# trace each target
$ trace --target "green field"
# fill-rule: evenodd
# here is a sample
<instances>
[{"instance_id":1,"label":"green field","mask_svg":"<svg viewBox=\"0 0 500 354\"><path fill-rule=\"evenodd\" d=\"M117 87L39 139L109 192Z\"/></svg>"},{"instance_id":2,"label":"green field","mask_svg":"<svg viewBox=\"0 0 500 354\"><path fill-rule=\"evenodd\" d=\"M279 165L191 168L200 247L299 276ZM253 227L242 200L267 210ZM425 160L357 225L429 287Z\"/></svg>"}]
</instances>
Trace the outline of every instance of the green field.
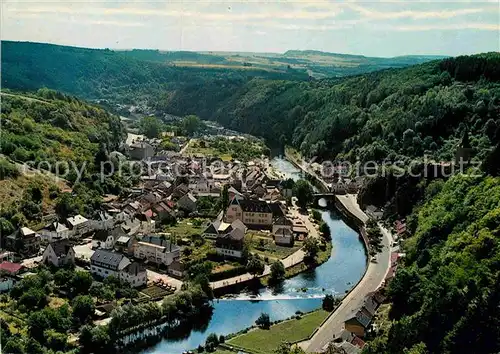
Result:
<instances>
[{"instance_id":1,"label":"green field","mask_svg":"<svg viewBox=\"0 0 500 354\"><path fill-rule=\"evenodd\" d=\"M318 310L305 315L299 320L291 320L283 322L273 326L268 330L256 329L244 334L231 339L227 343L241 348L256 354L266 354L273 353L276 348L283 342L295 342L307 339L313 332L325 319L329 313L323 310Z\"/></svg>"}]
</instances>

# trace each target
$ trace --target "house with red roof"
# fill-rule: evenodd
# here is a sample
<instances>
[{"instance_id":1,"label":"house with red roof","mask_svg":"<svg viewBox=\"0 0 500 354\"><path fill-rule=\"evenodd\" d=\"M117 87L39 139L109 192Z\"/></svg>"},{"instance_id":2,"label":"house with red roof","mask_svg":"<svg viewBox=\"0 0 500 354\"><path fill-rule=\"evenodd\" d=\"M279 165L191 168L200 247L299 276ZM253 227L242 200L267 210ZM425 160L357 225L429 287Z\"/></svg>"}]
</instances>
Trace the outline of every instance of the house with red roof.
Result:
<instances>
[{"instance_id":1,"label":"house with red roof","mask_svg":"<svg viewBox=\"0 0 500 354\"><path fill-rule=\"evenodd\" d=\"M0 264L0 274L3 274L13 276L18 275L23 268L22 264L5 261L1 263Z\"/></svg>"}]
</instances>

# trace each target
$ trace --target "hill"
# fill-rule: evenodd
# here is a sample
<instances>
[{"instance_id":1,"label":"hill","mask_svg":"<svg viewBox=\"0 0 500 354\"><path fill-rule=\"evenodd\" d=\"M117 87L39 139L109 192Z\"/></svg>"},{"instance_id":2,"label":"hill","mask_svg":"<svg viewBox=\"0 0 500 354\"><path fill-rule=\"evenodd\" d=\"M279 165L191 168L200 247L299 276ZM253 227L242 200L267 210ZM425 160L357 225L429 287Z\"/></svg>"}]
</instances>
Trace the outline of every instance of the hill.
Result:
<instances>
[{"instance_id":1,"label":"hill","mask_svg":"<svg viewBox=\"0 0 500 354\"><path fill-rule=\"evenodd\" d=\"M157 100L155 106L158 111L180 115L188 113L196 114L205 119L216 120L227 126L266 138L269 143L276 145L285 143L301 150L304 155L328 159L337 158L354 162L358 158L362 161L421 156L425 153L435 159L448 161L453 158L455 147L467 128L475 155L481 158L485 157L498 124L500 89L500 53L491 53L482 55L435 61L402 69L391 69L347 78L302 82L254 79L232 90L230 95L212 95L215 86L202 87L197 85L188 85L165 94Z\"/></svg>"},{"instance_id":2,"label":"hill","mask_svg":"<svg viewBox=\"0 0 500 354\"><path fill-rule=\"evenodd\" d=\"M251 68L244 70L235 70L222 67L211 68L193 67L176 67L176 63L162 62L153 59L158 55L153 51L138 51L124 52L105 49L89 49L38 43L1 41L2 55L2 87L21 90L36 90L43 87L47 87L88 99L94 98L109 99L115 102L141 101L168 88L173 89L187 83L202 85L207 81L223 79L229 82L240 83L254 77L260 77L270 79L307 79L307 74L301 71L289 70L282 71Z\"/></svg>"},{"instance_id":3,"label":"hill","mask_svg":"<svg viewBox=\"0 0 500 354\"><path fill-rule=\"evenodd\" d=\"M8 235L18 225L40 226L43 214L70 209L91 216L96 210L102 193L118 193L125 184L119 177L102 182L94 176L100 169L99 159L102 154L119 148L127 135L118 117L112 115L98 107L90 105L76 98L46 89L41 89L36 93L24 94L17 92L1 92L2 104L2 133L0 137L0 186L1 202L0 225L1 231ZM71 187L76 194L70 196ZM61 178L56 180L53 174Z\"/></svg>"}]
</instances>

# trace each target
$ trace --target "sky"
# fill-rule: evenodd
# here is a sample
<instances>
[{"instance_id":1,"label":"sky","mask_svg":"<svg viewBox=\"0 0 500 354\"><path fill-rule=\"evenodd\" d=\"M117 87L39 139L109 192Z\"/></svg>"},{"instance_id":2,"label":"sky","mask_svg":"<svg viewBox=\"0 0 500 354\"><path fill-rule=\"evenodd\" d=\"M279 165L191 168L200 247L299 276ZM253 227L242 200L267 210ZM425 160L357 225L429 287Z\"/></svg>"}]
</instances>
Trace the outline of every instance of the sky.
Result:
<instances>
[{"instance_id":1,"label":"sky","mask_svg":"<svg viewBox=\"0 0 500 354\"><path fill-rule=\"evenodd\" d=\"M458 55L500 50L500 0L487 2L471 1L334 1L319 0L221 1L202 0L178 1L29 1L2 0L0 38L6 40L42 42L94 48L129 49L134 48L172 50L250 52L274 52L281 53L287 50L318 50L332 52L388 57L402 55Z\"/></svg>"}]
</instances>

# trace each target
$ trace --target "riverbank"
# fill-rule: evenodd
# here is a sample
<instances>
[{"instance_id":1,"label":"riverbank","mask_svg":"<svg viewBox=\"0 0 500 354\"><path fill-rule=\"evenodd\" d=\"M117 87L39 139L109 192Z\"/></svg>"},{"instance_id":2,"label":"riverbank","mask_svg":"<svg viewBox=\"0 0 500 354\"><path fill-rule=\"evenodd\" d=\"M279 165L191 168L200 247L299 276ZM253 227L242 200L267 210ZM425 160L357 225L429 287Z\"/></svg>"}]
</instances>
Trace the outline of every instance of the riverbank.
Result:
<instances>
[{"instance_id":1,"label":"riverbank","mask_svg":"<svg viewBox=\"0 0 500 354\"><path fill-rule=\"evenodd\" d=\"M271 326L268 330L257 328L253 328L246 333L233 337L226 342L230 346L248 352L258 354L266 354L273 353L278 346L283 342L296 343L308 338L313 332L327 317L329 313L321 309L305 314L296 314L293 319L286 320Z\"/></svg>"},{"instance_id":2,"label":"riverbank","mask_svg":"<svg viewBox=\"0 0 500 354\"><path fill-rule=\"evenodd\" d=\"M319 176L315 172L311 170L308 163L302 159L302 157L294 150L286 146L285 151L285 155L286 159L308 176L311 178L309 179L317 189L321 192L330 192L330 188L328 184Z\"/></svg>"},{"instance_id":3,"label":"riverbank","mask_svg":"<svg viewBox=\"0 0 500 354\"><path fill-rule=\"evenodd\" d=\"M321 218L329 227L332 239L331 244L325 252L325 262L312 269L301 269L299 274L291 273L296 267L289 268L288 272L290 277L284 281L279 289L274 289L263 287L251 288L245 293L240 293L228 299L217 299L212 303L213 309L212 316L202 328L195 329L182 339L174 340L168 336L148 349L143 353L154 354L161 354L166 353L179 354L187 350L197 348L201 343L203 346L209 333L226 336L252 326L261 313L269 313L272 322L286 319L295 315L297 311L307 313L321 308L322 298L327 294L342 296L352 288L364 274L366 266L366 258L364 248L357 232L345 222L346 218L341 218L336 210L321 210ZM288 161L280 158L274 158L271 162L275 167L279 167L288 177L297 180L301 178L300 171Z\"/></svg>"},{"instance_id":4,"label":"riverbank","mask_svg":"<svg viewBox=\"0 0 500 354\"><path fill-rule=\"evenodd\" d=\"M390 248L392 237L388 231L379 225L383 234L382 245L383 245L382 252L376 255L374 261L368 262L368 266L363 276L357 284L347 295L342 301L341 305L336 309L316 332L310 340L300 343L301 347L308 352L315 352L320 351L336 336L342 331L345 320L353 313L360 308L367 294L378 289L383 283L386 275L390 267ZM355 218L360 228L361 234L363 234L363 229L366 222L369 218L360 208L357 203L355 195L347 195L345 196L336 196L344 211L348 213L348 216ZM366 249L368 249L367 240L363 237Z\"/></svg>"}]
</instances>

